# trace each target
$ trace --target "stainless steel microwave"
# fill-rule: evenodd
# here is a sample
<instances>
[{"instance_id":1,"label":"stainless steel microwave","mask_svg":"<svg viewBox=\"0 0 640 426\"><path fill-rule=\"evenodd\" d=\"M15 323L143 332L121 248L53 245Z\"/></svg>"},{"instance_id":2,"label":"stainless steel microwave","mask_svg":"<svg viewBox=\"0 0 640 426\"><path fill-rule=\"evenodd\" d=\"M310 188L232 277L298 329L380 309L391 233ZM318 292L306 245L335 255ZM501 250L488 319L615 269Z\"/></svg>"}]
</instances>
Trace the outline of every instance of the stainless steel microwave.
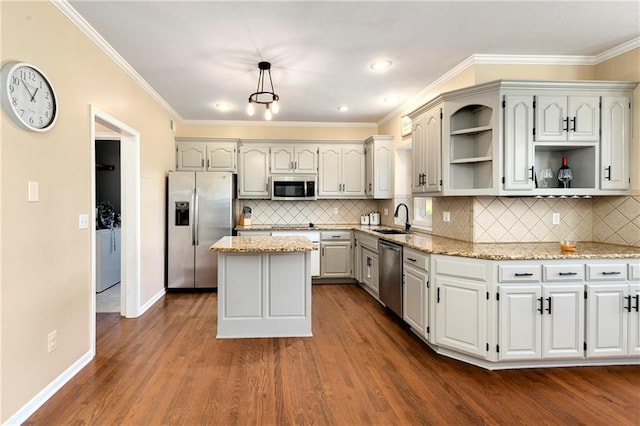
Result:
<instances>
[{"instance_id":1,"label":"stainless steel microwave","mask_svg":"<svg viewBox=\"0 0 640 426\"><path fill-rule=\"evenodd\" d=\"M317 198L316 194L317 180L316 176L306 175L307 176L289 175L273 175L271 178L271 200L314 200Z\"/></svg>"}]
</instances>

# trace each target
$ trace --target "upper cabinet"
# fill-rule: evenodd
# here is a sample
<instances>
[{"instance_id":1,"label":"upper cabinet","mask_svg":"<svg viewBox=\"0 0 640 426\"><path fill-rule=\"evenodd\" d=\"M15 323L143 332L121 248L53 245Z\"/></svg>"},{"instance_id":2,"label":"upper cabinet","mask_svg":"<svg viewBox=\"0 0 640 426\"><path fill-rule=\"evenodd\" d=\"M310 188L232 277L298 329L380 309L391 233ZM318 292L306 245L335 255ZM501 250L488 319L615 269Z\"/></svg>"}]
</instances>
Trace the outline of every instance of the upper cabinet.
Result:
<instances>
[{"instance_id":1,"label":"upper cabinet","mask_svg":"<svg viewBox=\"0 0 640 426\"><path fill-rule=\"evenodd\" d=\"M393 136L381 136L378 135L369 137L365 142L365 193L367 197L378 199L388 199L393 197L393 190Z\"/></svg>"},{"instance_id":2,"label":"upper cabinet","mask_svg":"<svg viewBox=\"0 0 640 426\"><path fill-rule=\"evenodd\" d=\"M411 114L412 126L412 160L411 189L413 194L436 194L442 192L441 152L442 130L442 109L440 100L427 105Z\"/></svg>"},{"instance_id":3,"label":"upper cabinet","mask_svg":"<svg viewBox=\"0 0 640 426\"><path fill-rule=\"evenodd\" d=\"M239 151L238 196L238 198L265 199L270 198L269 183L269 150L268 145L247 143L240 146Z\"/></svg>"},{"instance_id":4,"label":"upper cabinet","mask_svg":"<svg viewBox=\"0 0 640 426\"><path fill-rule=\"evenodd\" d=\"M183 171L224 171L237 172L237 148L238 140L220 139L206 139L176 138L176 170Z\"/></svg>"},{"instance_id":5,"label":"upper cabinet","mask_svg":"<svg viewBox=\"0 0 640 426\"><path fill-rule=\"evenodd\" d=\"M632 97L636 82L580 81L514 81L500 80L446 93L411 113L413 158L411 176L412 193L473 196L484 195L521 196L569 196L624 195L630 188ZM564 183L558 179L558 172L565 158L573 177ZM443 114L438 122L440 107ZM441 170L438 162L441 157Z\"/></svg>"},{"instance_id":6,"label":"upper cabinet","mask_svg":"<svg viewBox=\"0 0 640 426\"><path fill-rule=\"evenodd\" d=\"M319 147L319 169L318 198L364 198L365 194L365 165L364 144L342 144L340 145L325 145Z\"/></svg>"},{"instance_id":7,"label":"upper cabinet","mask_svg":"<svg viewBox=\"0 0 640 426\"><path fill-rule=\"evenodd\" d=\"M271 174L317 174L318 164L317 146L307 145L294 145L292 146L272 146L270 149L270 160Z\"/></svg>"}]
</instances>

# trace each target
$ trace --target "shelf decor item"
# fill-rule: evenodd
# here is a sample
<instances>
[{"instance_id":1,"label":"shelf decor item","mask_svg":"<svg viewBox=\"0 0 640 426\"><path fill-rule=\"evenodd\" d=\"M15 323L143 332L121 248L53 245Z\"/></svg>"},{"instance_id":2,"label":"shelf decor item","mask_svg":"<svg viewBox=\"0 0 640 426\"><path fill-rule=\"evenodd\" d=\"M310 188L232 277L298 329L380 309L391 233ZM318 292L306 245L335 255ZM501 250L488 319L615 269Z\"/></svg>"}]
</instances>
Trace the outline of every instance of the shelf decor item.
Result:
<instances>
[{"instance_id":1,"label":"shelf decor item","mask_svg":"<svg viewBox=\"0 0 640 426\"><path fill-rule=\"evenodd\" d=\"M254 104L262 104L266 106L264 118L267 120L272 120L272 114L277 114L279 111L279 96L275 93L271 76L271 63L262 61L258 63L259 75L256 92L251 94L248 99L247 113L251 116L255 114L255 109ZM270 90L265 90L264 84L265 80L265 74L268 74Z\"/></svg>"},{"instance_id":2,"label":"shelf decor item","mask_svg":"<svg viewBox=\"0 0 640 426\"><path fill-rule=\"evenodd\" d=\"M567 164L567 157L563 155L562 160L562 165L558 172L558 180L563 183L563 188L570 188L570 182L573 178L572 170Z\"/></svg>"}]
</instances>

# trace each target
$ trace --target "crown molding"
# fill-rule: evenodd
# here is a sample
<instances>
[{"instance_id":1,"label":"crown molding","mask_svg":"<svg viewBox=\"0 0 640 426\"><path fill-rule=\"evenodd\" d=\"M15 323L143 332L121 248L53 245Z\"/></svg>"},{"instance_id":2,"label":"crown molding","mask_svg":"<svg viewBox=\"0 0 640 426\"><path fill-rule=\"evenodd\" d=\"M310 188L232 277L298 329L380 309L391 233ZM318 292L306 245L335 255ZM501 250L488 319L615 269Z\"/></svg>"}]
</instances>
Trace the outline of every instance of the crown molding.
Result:
<instances>
[{"instance_id":1,"label":"crown molding","mask_svg":"<svg viewBox=\"0 0 640 426\"><path fill-rule=\"evenodd\" d=\"M429 100L424 99L430 91L461 73L471 66L478 64L487 64L520 65L524 64L539 65L595 65L631 50L640 47L640 37L635 38L599 54L594 56L580 55L508 55L486 54L473 54L461 62L446 73L437 79L415 96L411 98L400 106L392 111L377 122L378 127L382 125L393 118L407 113L417 108Z\"/></svg>"},{"instance_id":2,"label":"crown molding","mask_svg":"<svg viewBox=\"0 0 640 426\"><path fill-rule=\"evenodd\" d=\"M224 126L264 127L315 127L326 128L333 127L366 128L376 128L378 124L367 122L305 122L283 121L265 121L223 120L183 120L182 125L201 125Z\"/></svg>"},{"instance_id":3,"label":"crown molding","mask_svg":"<svg viewBox=\"0 0 640 426\"><path fill-rule=\"evenodd\" d=\"M595 56L594 59L594 64L598 64L608 60L616 56L620 55L636 48L640 48L640 36L612 48Z\"/></svg>"},{"instance_id":4,"label":"crown molding","mask_svg":"<svg viewBox=\"0 0 640 426\"><path fill-rule=\"evenodd\" d=\"M57 8L73 23L91 40L110 58L119 66L157 102L173 116L181 120L182 118L171 106L168 102L161 97L128 63L73 7L69 4L67 0L50 0L53 5Z\"/></svg>"}]
</instances>

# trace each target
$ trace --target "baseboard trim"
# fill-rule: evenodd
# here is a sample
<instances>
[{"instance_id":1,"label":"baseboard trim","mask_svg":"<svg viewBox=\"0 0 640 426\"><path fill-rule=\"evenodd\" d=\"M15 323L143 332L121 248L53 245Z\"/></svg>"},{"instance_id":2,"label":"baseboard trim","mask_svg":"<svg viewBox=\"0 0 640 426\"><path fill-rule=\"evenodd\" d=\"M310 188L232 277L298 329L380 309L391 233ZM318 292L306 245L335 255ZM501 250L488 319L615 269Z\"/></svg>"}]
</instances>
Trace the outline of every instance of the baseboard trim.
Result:
<instances>
[{"instance_id":1,"label":"baseboard trim","mask_svg":"<svg viewBox=\"0 0 640 426\"><path fill-rule=\"evenodd\" d=\"M138 317L142 315L149 309L159 300L166 294L166 289L162 289L157 293L148 301L138 309L137 316L135 317Z\"/></svg>"},{"instance_id":2,"label":"baseboard trim","mask_svg":"<svg viewBox=\"0 0 640 426\"><path fill-rule=\"evenodd\" d=\"M57 392L82 369L94 358L94 354L90 351L82 356L34 397L18 411L14 414L3 424L8 426L19 425L26 421L34 413L49 399Z\"/></svg>"}]
</instances>

